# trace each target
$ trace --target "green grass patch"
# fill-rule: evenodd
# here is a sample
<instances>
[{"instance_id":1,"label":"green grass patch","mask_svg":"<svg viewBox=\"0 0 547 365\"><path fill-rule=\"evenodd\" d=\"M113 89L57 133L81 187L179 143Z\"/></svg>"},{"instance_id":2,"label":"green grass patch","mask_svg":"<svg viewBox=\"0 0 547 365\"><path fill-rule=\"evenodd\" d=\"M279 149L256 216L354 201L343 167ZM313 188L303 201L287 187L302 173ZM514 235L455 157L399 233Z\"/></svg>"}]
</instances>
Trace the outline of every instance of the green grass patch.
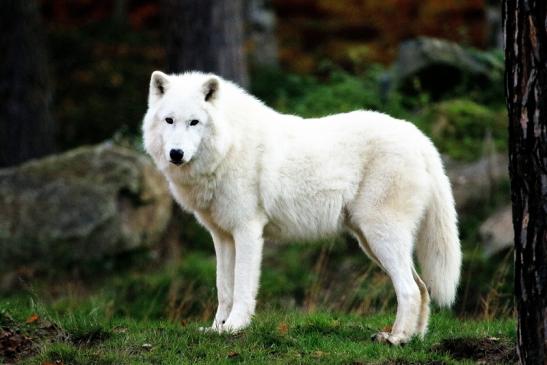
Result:
<instances>
[{"instance_id":1,"label":"green grass patch","mask_svg":"<svg viewBox=\"0 0 547 365\"><path fill-rule=\"evenodd\" d=\"M515 334L515 322L511 319L501 319L490 321L463 320L445 312L434 313L429 332L424 340L415 339L404 347L395 347L372 342L370 336L393 322L393 315L378 314L369 316L346 315L333 312L267 311L259 312L250 328L238 335L221 335L200 331L199 327L210 323L202 321L178 322L159 320L144 320L117 317L108 319L99 317L90 320L88 313L79 312L69 316L57 316L54 321L64 335L55 339L43 339L38 342L34 355L21 359L21 364L38 364L59 361L65 364L171 364L190 363L194 364L225 363L300 363L307 364L324 363L345 364L350 363L383 364L402 362L410 364L434 362L452 364L469 363L485 355L481 348L463 358L445 346L449 343L474 340L495 339L511 357ZM15 321L22 321L33 308L13 308ZM54 312L43 315L56 316ZM28 327L35 324L24 324Z\"/></svg>"}]
</instances>

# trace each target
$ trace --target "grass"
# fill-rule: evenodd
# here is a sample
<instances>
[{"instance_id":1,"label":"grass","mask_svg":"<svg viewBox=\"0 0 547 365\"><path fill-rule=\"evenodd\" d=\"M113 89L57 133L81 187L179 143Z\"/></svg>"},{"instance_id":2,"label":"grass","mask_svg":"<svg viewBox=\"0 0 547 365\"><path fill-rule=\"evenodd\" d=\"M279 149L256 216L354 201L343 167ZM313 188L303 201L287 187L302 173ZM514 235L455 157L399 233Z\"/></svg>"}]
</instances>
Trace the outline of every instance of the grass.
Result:
<instances>
[{"instance_id":1,"label":"grass","mask_svg":"<svg viewBox=\"0 0 547 365\"><path fill-rule=\"evenodd\" d=\"M21 345L22 364L106 364L263 363L448 364L473 363L500 364L514 356L515 322L506 311L495 310L492 314L463 310L466 306L459 304L453 312L434 310L429 332L424 341L416 339L404 347L392 347L371 342L370 338L374 333L391 325L395 314L393 290L386 276L373 266L356 247L339 242L329 245L289 246L266 253L257 315L251 327L243 333L235 336L199 332L198 327L209 325L215 311L214 257L194 248L183 254L181 261L145 269L137 267L127 271L93 276L93 283L72 282L66 279L54 285L51 278L46 281L35 280L24 288L5 294L0 300L0 364L3 330L24 334L31 339ZM495 350L489 352L482 345L476 348L470 346L486 341L499 341ZM463 283L459 297L468 297L470 301L479 303L479 296L467 294ZM483 280L506 282L493 274ZM461 350L451 353L452 348Z\"/></svg>"},{"instance_id":2,"label":"grass","mask_svg":"<svg viewBox=\"0 0 547 365\"><path fill-rule=\"evenodd\" d=\"M11 306L11 321L18 324L22 331L34 337L33 333L45 323L52 322L57 330L56 335L43 338L35 344L34 355L21 360L21 364L61 363L66 364L174 364L189 363L196 364L261 363L338 364L360 363L367 364L412 364L435 363L458 364L473 363L475 354L469 354L467 359L450 352L443 344L454 339L477 341L483 339L494 338L502 344L511 344L515 337L515 322L511 319L500 319L489 321L466 320L455 317L447 311L433 314L429 332L424 341L415 339L404 347L396 347L375 343L370 340L371 336L392 322L394 315L380 314L361 316L331 312L273 311L259 312L250 328L239 335L222 335L200 332L199 327L210 323L202 321L178 322L162 320L140 320L127 317L106 318L104 308L80 309L68 315L61 315L53 310L31 303L26 305ZM28 323L24 322L36 312L41 319ZM3 317L8 316L4 306L9 303L3 302Z\"/></svg>"}]
</instances>

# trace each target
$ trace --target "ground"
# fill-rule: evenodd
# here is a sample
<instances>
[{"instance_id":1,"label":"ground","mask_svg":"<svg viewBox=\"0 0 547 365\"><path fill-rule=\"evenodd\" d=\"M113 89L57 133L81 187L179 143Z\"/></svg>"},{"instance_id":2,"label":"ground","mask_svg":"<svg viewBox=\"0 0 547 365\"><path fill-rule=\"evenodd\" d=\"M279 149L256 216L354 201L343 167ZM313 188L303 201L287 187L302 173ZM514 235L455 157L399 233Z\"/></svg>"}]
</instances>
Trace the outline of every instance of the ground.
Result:
<instances>
[{"instance_id":1,"label":"ground","mask_svg":"<svg viewBox=\"0 0 547 365\"><path fill-rule=\"evenodd\" d=\"M429 333L423 341L416 339L404 347L393 347L371 342L372 335L392 324L395 314L395 297L389 278L366 258L352 240L289 246L266 246L256 318L251 328L236 336L201 333L198 328L211 323L216 306L215 267L212 245L204 231L195 227L197 232L184 231L192 237L184 247L178 258L166 262L147 251L116 261L101 260L90 272L91 262L79 271L71 266L70 277L62 269L28 272L20 271L10 280L6 275L1 284L12 289L0 291L0 363L43 364L104 364L259 363L422 364L494 364L515 363L516 326L512 306L512 288L502 284L512 282L505 272L512 255L506 254L496 258L496 265L467 254L457 303L453 309L441 311L434 307Z\"/></svg>"},{"instance_id":2,"label":"ground","mask_svg":"<svg viewBox=\"0 0 547 365\"><path fill-rule=\"evenodd\" d=\"M275 363L391 364L463 364L470 363L493 364L516 363L516 356L514 348L515 324L511 319L484 321L457 318L448 312L438 312L433 315L429 333L423 341L416 339L402 348L371 342L371 336L393 320L393 316L381 314L362 316L323 312L307 313L300 311L271 311L258 313L251 328L238 335L222 335L200 332L199 326L206 324L200 321L139 320L128 318L104 319L95 312L79 312L61 316L31 303L27 306L18 306L15 313L2 312L2 327L0 335L0 354L6 363L19 360L21 364L174 364Z\"/></svg>"}]
</instances>

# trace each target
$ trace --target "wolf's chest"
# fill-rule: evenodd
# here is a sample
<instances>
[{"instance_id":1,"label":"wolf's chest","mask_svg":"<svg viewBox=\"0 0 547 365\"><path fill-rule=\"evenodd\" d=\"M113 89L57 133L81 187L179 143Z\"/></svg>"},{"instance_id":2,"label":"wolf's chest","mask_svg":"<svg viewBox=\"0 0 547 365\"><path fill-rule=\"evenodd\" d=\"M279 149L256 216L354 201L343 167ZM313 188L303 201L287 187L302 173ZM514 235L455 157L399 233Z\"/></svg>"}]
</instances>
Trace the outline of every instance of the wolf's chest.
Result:
<instances>
[{"instance_id":1,"label":"wolf's chest","mask_svg":"<svg viewBox=\"0 0 547 365\"><path fill-rule=\"evenodd\" d=\"M179 185L170 181L169 186L174 198L183 208L192 212L203 210L207 210L211 205L214 198L214 188L205 184L197 185L199 184L191 185Z\"/></svg>"}]
</instances>

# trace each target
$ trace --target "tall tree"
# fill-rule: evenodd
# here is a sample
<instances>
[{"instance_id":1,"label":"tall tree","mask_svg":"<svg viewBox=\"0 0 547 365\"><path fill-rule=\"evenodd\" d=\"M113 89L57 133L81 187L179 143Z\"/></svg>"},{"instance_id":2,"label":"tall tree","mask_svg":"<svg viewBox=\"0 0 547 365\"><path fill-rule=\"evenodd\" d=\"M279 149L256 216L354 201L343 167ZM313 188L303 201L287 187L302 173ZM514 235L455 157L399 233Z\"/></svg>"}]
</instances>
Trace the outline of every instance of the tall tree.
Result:
<instances>
[{"instance_id":1,"label":"tall tree","mask_svg":"<svg viewBox=\"0 0 547 365\"><path fill-rule=\"evenodd\" d=\"M44 41L44 31L41 26L38 8L34 0L1 0L0 5L0 49L2 53L0 60L0 167L15 165L32 158L39 157L52 152L54 147L54 136L53 125L49 110L50 98L50 87L48 75Z\"/></svg>"},{"instance_id":2,"label":"tall tree","mask_svg":"<svg viewBox=\"0 0 547 365\"><path fill-rule=\"evenodd\" d=\"M247 64L244 52L244 29L243 4L242 0L164 0L162 5L165 30L167 41L167 59L169 72L179 72L191 70L197 70L216 73L243 86L248 84Z\"/></svg>"},{"instance_id":3,"label":"tall tree","mask_svg":"<svg viewBox=\"0 0 547 365\"><path fill-rule=\"evenodd\" d=\"M547 310L547 58L547 3L543 0L503 0L503 22L505 26L506 85L506 96L509 118L509 145L510 171L515 239L515 290L518 315L518 351L521 364L547 364L546 350Z\"/></svg>"}]
</instances>

